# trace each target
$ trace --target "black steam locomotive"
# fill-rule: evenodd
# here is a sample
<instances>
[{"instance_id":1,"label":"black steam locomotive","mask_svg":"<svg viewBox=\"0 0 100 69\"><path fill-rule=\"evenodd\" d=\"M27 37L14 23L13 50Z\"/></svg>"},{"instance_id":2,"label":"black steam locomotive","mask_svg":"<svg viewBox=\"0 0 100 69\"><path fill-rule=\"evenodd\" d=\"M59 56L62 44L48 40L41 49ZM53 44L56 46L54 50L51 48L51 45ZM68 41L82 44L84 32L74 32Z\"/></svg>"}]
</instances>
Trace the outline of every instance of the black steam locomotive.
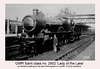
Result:
<instances>
[{"instance_id":1,"label":"black steam locomotive","mask_svg":"<svg viewBox=\"0 0 100 69\"><path fill-rule=\"evenodd\" d=\"M59 19L54 19L40 16L38 12L40 12L36 9L33 10L33 15L28 15L24 17L22 21L23 25L23 33L21 34L20 41L20 46L19 50L22 54L41 53L47 51L54 50L56 52L58 51L59 47L68 42L72 42L73 41L78 40L81 35L81 29L78 24L74 24L73 21L73 20L67 18L61 19L57 20Z\"/></svg>"}]
</instances>

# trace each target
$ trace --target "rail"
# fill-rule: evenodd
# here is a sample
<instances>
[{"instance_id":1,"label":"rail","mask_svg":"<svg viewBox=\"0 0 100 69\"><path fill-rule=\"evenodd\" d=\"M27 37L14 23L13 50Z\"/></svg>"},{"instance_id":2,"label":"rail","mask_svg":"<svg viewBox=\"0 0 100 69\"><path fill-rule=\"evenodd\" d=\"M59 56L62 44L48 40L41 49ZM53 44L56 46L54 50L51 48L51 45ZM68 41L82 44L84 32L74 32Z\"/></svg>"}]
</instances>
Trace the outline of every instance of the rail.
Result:
<instances>
[{"instance_id":1,"label":"rail","mask_svg":"<svg viewBox=\"0 0 100 69\"><path fill-rule=\"evenodd\" d=\"M66 52L63 54L62 54L59 56L53 59L55 60L59 60L71 53L78 49L79 48L83 45L87 43L91 40L93 39L89 38L88 40L84 42L73 48L67 52ZM92 38L93 38L93 37L92 36Z\"/></svg>"}]
</instances>

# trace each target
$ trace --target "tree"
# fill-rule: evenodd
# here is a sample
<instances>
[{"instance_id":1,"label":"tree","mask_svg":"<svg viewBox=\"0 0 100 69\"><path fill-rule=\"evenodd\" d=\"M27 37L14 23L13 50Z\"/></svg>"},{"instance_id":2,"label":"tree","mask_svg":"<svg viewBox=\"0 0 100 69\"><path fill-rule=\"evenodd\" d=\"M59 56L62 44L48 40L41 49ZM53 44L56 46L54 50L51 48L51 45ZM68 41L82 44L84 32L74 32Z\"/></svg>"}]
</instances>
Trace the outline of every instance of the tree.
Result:
<instances>
[{"instance_id":1,"label":"tree","mask_svg":"<svg viewBox=\"0 0 100 69\"><path fill-rule=\"evenodd\" d=\"M69 17L73 14L75 14L75 12L73 12L70 10L68 10L70 9L66 7L66 8L60 10L60 11L57 16L60 16L58 17L63 16Z\"/></svg>"}]
</instances>

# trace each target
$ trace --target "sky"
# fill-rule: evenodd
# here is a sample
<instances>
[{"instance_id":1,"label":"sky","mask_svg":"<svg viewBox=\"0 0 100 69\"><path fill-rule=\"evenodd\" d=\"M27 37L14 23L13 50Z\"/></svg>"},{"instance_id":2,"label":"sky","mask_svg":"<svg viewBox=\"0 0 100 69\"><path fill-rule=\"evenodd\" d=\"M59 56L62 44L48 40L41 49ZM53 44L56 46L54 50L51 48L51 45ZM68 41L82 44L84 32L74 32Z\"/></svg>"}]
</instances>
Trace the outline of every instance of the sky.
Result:
<instances>
[{"instance_id":1,"label":"sky","mask_svg":"<svg viewBox=\"0 0 100 69\"><path fill-rule=\"evenodd\" d=\"M5 11L6 19L14 19L15 20L18 16L19 21L21 21L25 15L29 15L30 14L31 15L33 11L31 10L36 9L38 9L44 13L46 16L48 12L48 16L53 15L57 15L60 11L62 9L67 8L65 7L69 8L69 10L73 11L71 12L76 12L76 14L94 14L95 12L95 5L93 4L6 4L5 7Z\"/></svg>"}]
</instances>

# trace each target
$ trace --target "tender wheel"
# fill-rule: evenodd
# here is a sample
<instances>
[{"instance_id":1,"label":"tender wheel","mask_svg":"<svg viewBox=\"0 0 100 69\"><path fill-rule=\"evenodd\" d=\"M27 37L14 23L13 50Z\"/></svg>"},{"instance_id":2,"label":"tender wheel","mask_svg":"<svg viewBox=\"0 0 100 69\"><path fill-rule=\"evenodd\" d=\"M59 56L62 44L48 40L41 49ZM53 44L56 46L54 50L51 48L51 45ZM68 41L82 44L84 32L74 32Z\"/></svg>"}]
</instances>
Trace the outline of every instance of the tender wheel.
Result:
<instances>
[{"instance_id":1,"label":"tender wheel","mask_svg":"<svg viewBox=\"0 0 100 69\"><path fill-rule=\"evenodd\" d=\"M80 40L80 36L78 36L78 40Z\"/></svg>"},{"instance_id":2,"label":"tender wheel","mask_svg":"<svg viewBox=\"0 0 100 69\"><path fill-rule=\"evenodd\" d=\"M75 41L75 37L73 36L71 36L70 40L71 42Z\"/></svg>"},{"instance_id":3,"label":"tender wheel","mask_svg":"<svg viewBox=\"0 0 100 69\"><path fill-rule=\"evenodd\" d=\"M79 40L77 35L75 38L76 41Z\"/></svg>"}]
</instances>

